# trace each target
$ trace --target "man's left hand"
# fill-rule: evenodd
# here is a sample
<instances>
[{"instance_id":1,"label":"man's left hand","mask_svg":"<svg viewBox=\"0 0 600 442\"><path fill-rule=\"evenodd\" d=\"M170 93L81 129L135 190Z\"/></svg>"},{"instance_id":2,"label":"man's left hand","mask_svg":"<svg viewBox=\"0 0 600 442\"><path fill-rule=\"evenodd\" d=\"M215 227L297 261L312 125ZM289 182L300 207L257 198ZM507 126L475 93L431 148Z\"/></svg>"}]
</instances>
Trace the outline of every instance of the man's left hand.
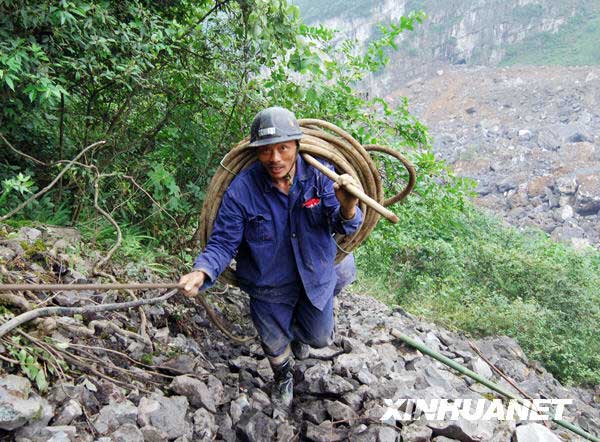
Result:
<instances>
[{"instance_id":1,"label":"man's left hand","mask_svg":"<svg viewBox=\"0 0 600 442\"><path fill-rule=\"evenodd\" d=\"M358 198L348 192L344 187L348 185L353 185L357 187L356 182L352 176L348 174L344 174L339 176L338 180L334 184L334 188L336 197L340 203L340 211L343 218L347 219L351 219L355 216L356 206L358 202Z\"/></svg>"}]
</instances>

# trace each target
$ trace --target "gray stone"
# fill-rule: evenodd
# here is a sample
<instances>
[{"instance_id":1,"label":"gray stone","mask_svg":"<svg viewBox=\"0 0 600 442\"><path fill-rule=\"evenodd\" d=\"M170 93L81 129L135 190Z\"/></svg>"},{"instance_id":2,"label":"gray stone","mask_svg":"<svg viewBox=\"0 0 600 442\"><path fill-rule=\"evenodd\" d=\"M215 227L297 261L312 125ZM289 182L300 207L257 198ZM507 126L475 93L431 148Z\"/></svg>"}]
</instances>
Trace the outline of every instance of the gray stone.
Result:
<instances>
[{"instance_id":1,"label":"gray stone","mask_svg":"<svg viewBox=\"0 0 600 442\"><path fill-rule=\"evenodd\" d=\"M15 435L15 440L18 442L22 441L33 442L75 442L77 435L77 428L74 426L39 426L34 429L32 428L22 428L17 431Z\"/></svg>"},{"instance_id":2,"label":"gray stone","mask_svg":"<svg viewBox=\"0 0 600 442\"><path fill-rule=\"evenodd\" d=\"M455 376L446 371L439 370L432 365L428 365L419 373L417 375L415 383L415 387L418 389L424 389L430 387L438 387L449 392L453 390L452 381L455 381Z\"/></svg>"},{"instance_id":3,"label":"gray stone","mask_svg":"<svg viewBox=\"0 0 600 442\"><path fill-rule=\"evenodd\" d=\"M531 140L532 136L532 132L530 130L526 129L522 129L518 131L518 137L520 141L527 141Z\"/></svg>"},{"instance_id":4,"label":"gray stone","mask_svg":"<svg viewBox=\"0 0 600 442\"><path fill-rule=\"evenodd\" d=\"M216 424L218 425L217 434L218 436L226 441L235 442L235 433L232 428L233 426L232 420L228 413L224 412L216 415L215 418Z\"/></svg>"},{"instance_id":5,"label":"gray stone","mask_svg":"<svg viewBox=\"0 0 600 442\"><path fill-rule=\"evenodd\" d=\"M245 410L251 406L246 395L242 394L235 400L230 402L230 414L232 421L233 425L237 424Z\"/></svg>"},{"instance_id":6,"label":"gray stone","mask_svg":"<svg viewBox=\"0 0 600 442\"><path fill-rule=\"evenodd\" d=\"M392 427L388 426L379 426L376 431L377 439L378 442L396 442L400 433Z\"/></svg>"},{"instance_id":7,"label":"gray stone","mask_svg":"<svg viewBox=\"0 0 600 442\"><path fill-rule=\"evenodd\" d=\"M0 246L0 261L4 261L6 262L10 260L16 256L17 254L15 251L10 248L2 246Z\"/></svg>"},{"instance_id":8,"label":"gray stone","mask_svg":"<svg viewBox=\"0 0 600 442\"><path fill-rule=\"evenodd\" d=\"M428 420L425 424L432 429L435 434L459 440L463 442L477 442L488 441L493 437L494 423L490 421L470 421L463 418L456 420L436 421Z\"/></svg>"},{"instance_id":9,"label":"gray stone","mask_svg":"<svg viewBox=\"0 0 600 442\"><path fill-rule=\"evenodd\" d=\"M577 190L578 185L576 177L572 176L563 176L556 179L556 187L559 192L564 195L574 195Z\"/></svg>"},{"instance_id":10,"label":"gray stone","mask_svg":"<svg viewBox=\"0 0 600 442\"><path fill-rule=\"evenodd\" d=\"M13 375L11 374L0 378L0 384L1 392L8 394L13 397L17 398L26 399L28 398L32 390L31 383L27 378L20 376Z\"/></svg>"},{"instance_id":11,"label":"gray stone","mask_svg":"<svg viewBox=\"0 0 600 442\"><path fill-rule=\"evenodd\" d=\"M73 306L79 303L82 297L79 292L71 290L65 290L59 294L55 297L55 301L61 306Z\"/></svg>"},{"instance_id":12,"label":"gray stone","mask_svg":"<svg viewBox=\"0 0 600 442\"><path fill-rule=\"evenodd\" d=\"M116 431L112 433L111 437L113 442L144 442L144 436L142 432L138 428L135 424L130 423L120 426Z\"/></svg>"},{"instance_id":13,"label":"gray stone","mask_svg":"<svg viewBox=\"0 0 600 442\"><path fill-rule=\"evenodd\" d=\"M347 354L342 354L337 357L334 364L333 369L334 372L341 375L354 374L358 373L361 369L366 368L366 360L360 354L350 353L345 353Z\"/></svg>"},{"instance_id":14,"label":"gray stone","mask_svg":"<svg viewBox=\"0 0 600 442\"><path fill-rule=\"evenodd\" d=\"M574 208L577 213L584 216L596 214L600 211L600 176L596 173L588 174L578 176L579 187L576 193L575 204Z\"/></svg>"},{"instance_id":15,"label":"gray stone","mask_svg":"<svg viewBox=\"0 0 600 442\"><path fill-rule=\"evenodd\" d=\"M326 421L317 426L309 422L307 424L305 438L315 442L335 442L345 440L347 437L347 430L344 428L332 426L331 422Z\"/></svg>"},{"instance_id":16,"label":"gray stone","mask_svg":"<svg viewBox=\"0 0 600 442\"><path fill-rule=\"evenodd\" d=\"M59 411L58 415L54 420L53 424L58 426L67 425L71 424L72 421L82 415L83 411L80 404L76 401L71 399L63 405Z\"/></svg>"},{"instance_id":17,"label":"gray stone","mask_svg":"<svg viewBox=\"0 0 600 442\"><path fill-rule=\"evenodd\" d=\"M207 441L213 440L216 436L219 427L216 423L214 415L204 408L200 408L193 414L194 428L194 440Z\"/></svg>"},{"instance_id":18,"label":"gray stone","mask_svg":"<svg viewBox=\"0 0 600 442\"><path fill-rule=\"evenodd\" d=\"M257 368L256 369L260 377L266 382L274 381L273 380L273 372L270 366L270 364L267 358L262 358L264 359L259 360L257 364Z\"/></svg>"},{"instance_id":19,"label":"gray stone","mask_svg":"<svg viewBox=\"0 0 600 442\"><path fill-rule=\"evenodd\" d=\"M325 404L323 401L314 400L310 400L298 406L302 411L302 416L304 420L307 420L317 425L323 422L327 419L327 412Z\"/></svg>"},{"instance_id":20,"label":"gray stone","mask_svg":"<svg viewBox=\"0 0 600 442\"><path fill-rule=\"evenodd\" d=\"M494 429L494 434L490 442L502 442L511 441L513 435L516 427L516 424L514 420L503 421L499 422Z\"/></svg>"},{"instance_id":21,"label":"gray stone","mask_svg":"<svg viewBox=\"0 0 600 442\"><path fill-rule=\"evenodd\" d=\"M333 421L345 421L352 422L352 419L356 417L357 415L353 409L349 406L339 401L326 401L326 408L327 412Z\"/></svg>"},{"instance_id":22,"label":"gray stone","mask_svg":"<svg viewBox=\"0 0 600 442\"><path fill-rule=\"evenodd\" d=\"M237 371L239 371L242 369L248 370L252 372L257 374L257 366L258 364L256 358L249 356L244 356L242 355L230 360L229 362L231 367Z\"/></svg>"},{"instance_id":23,"label":"gray stone","mask_svg":"<svg viewBox=\"0 0 600 442\"><path fill-rule=\"evenodd\" d=\"M368 369L364 368L365 369L361 369L356 375L356 377L360 383L367 385L371 385L377 381L377 377L370 373Z\"/></svg>"},{"instance_id":24,"label":"gray stone","mask_svg":"<svg viewBox=\"0 0 600 442\"><path fill-rule=\"evenodd\" d=\"M114 431L121 426L130 423L135 423L138 416L138 410L132 402L128 400L120 402L115 402L105 406L100 410L93 423L96 430L99 434L103 435Z\"/></svg>"},{"instance_id":25,"label":"gray stone","mask_svg":"<svg viewBox=\"0 0 600 442\"><path fill-rule=\"evenodd\" d=\"M265 410L272 406L270 398L265 392L258 388L254 388L251 393L250 398L250 406L255 409L262 410L266 413L269 413Z\"/></svg>"},{"instance_id":26,"label":"gray stone","mask_svg":"<svg viewBox=\"0 0 600 442\"><path fill-rule=\"evenodd\" d=\"M221 405L225 402L224 392L224 388L222 383L219 379L212 375L209 375L206 384L216 406Z\"/></svg>"},{"instance_id":27,"label":"gray stone","mask_svg":"<svg viewBox=\"0 0 600 442\"><path fill-rule=\"evenodd\" d=\"M278 424L277 432L275 440L277 442L288 442L293 440L296 433L295 428L291 425L286 422L284 423Z\"/></svg>"},{"instance_id":28,"label":"gray stone","mask_svg":"<svg viewBox=\"0 0 600 442\"><path fill-rule=\"evenodd\" d=\"M343 378L337 375L329 375L324 377L322 381L322 389L324 393L335 395L342 395L353 390L354 386L349 382Z\"/></svg>"},{"instance_id":29,"label":"gray stone","mask_svg":"<svg viewBox=\"0 0 600 442\"><path fill-rule=\"evenodd\" d=\"M157 428L150 425L140 428L144 438L144 442L167 442L167 436L164 432Z\"/></svg>"},{"instance_id":30,"label":"gray stone","mask_svg":"<svg viewBox=\"0 0 600 442\"><path fill-rule=\"evenodd\" d=\"M486 379L492 379L493 373L489 365L484 361L478 357L471 360L468 365L470 369Z\"/></svg>"},{"instance_id":31,"label":"gray stone","mask_svg":"<svg viewBox=\"0 0 600 442\"><path fill-rule=\"evenodd\" d=\"M46 233L47 240L56 241L61 241L67 245L75 245L81 241L81 233L77 229L68 227L49 226L45 226L44 229ZM56 243L53 247L57 248Z\"/></svg>"},{"instance_id":32,"label":"gray stone","mask_svg":"<svg viewBox=\"0 0 600 442\"><path fill-rule=\"evenodd\" d=\"M276 434L277 426L277 422L258 410L249 410L248 412L244 413L237 425L237 429L236 431L238 438L252 442L271 441Z\"/></svg>"},{"instance_id":33,"label":"gray stone","mask_svg":"<svg viewBox=\"0 0 600 442\"><path fill-rule=\"evenodd\" d=\"M38 426L45 427L54 414L54 410L47 400L31 392L31 383L24 377L12 375L7 375L0 379L0 429L11 431L28 424L34 423Z\"/></svg>"},{"instance_id":34,"label":"gray stone","mask_svg":"<svg viewBox=\"0 0 600 442\"><path fill-rule=\"evenodd\" d=\"M215 414L216 408L213 393L212 395L205 383L197 379L185 375L175 377L170 385L171 389L180 395L187 397L190 404L195 408L204 407Z\"/></svg>"},{"instance_id":35,"label":"gray stone","mask_svg":"<svg viewBox=\"0 0 600 442\"><path fill-rule=\"evenodd\" d=\"M42 240L42 231L35 228L29 227L22 227L17 234L18 239L29 242L34 242L39 239Z\"/></svg>"},{"instance_id":36,"label":"gray stone","mask_svg":"<svg viewBox=\"0 0 600 442\"><path fill-rule=\"evenodd\" d=\"M327 364L322 363L318 363L311 367L310 367L304 371L304 379L309 385L314 384L318 384L320 381L322 379L331 372L331 366Z\"/></svg>"},{"instance_id":37,"label":"gray stone","mask_svg":"<svg viewBox=\"0 0 600 442\"><path fill-rule=\"evenodd\" d=\"M433 432L432 430L421 422L417 421L418 422L411 423L407 425L403 425L401 433L402 439L403 442L427 442L431 439Z\"/></svg>"},{"instance_id":38,"label":"gray stone","mask_svg":"<svg viewBox=\"0 0 600 442\"><path fill-rule=\"evenodd\" d=\"M515 442L559 442L562 440L551 431L543 425L536 423L530 423L523 425L517 426L515 433Z\"/></svg>"},{"instance_id":39,"label":"gray stone","mask_svg":"<svg viewBox=\"0 0 600 442\"><path fill-rule=\"evenodd\" d=\"M137 421L140 426L152 425L164 431L169 439L173 439L184 435L188 428L188 424L185 419L185 416L189 405L187 398L182 396L166 397L154 394L150 398L144 397L140 400L138 407L138 417Z\"/></svg>"}]
</instances>

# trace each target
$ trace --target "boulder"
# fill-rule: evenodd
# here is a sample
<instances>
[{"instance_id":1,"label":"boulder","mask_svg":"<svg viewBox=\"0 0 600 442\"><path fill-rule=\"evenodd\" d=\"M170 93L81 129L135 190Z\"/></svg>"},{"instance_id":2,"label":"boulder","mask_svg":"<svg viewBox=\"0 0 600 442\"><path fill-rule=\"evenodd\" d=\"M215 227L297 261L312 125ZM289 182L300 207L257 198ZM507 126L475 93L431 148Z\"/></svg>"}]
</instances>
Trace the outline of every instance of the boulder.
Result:
<instances>
[{"instance_id":1,"label":"boulder","mask_svg":"<svg viewBox=\"0 0 600 442\"><path fill-rule=\"evenodd\" d=\"M204 407L213 413L217 412L214 399L214 395L210 392L205 383L197 379L184 375L175 377L169 387L178 394L186 397L191 405L195 408Z\"/></svg>"},{"instance_id":2,"label":"boulder","mask_svg":"<svg viewBox=\"0 0 600 442\"><path fill-rule=\"evenodd\" d=\"M538 423L530 423L528 424L517 426L514 436L515 442L560 442L561 439L544 426Z\"/></svg>"},{"instance_id":3,"label":"boulder","mask_svg":"<svg viewBox=\"0 0 600 442\"><path fill-rule=\"evenodd\" d=\"M566 195L574 195L577 190L577 178L573 176L562 176L556 179L556 188L561 194Z\"/></svg>"},{"instance_id":4,"label":"boulder","mask_svg":"<svg viewBox=\"0 0 600 442\"><path fill-rule=\"evenodd\" d=\"M401 433L402 439L403 442L429 442L431 439L433 433L432 429L428 427L420 421L403 425Z\"/></svg>"},{"instance_id":5,"label":"boulder","mask_svg":"<svg viewBox=\"0 0 600 442\"><path fill-rule=\"evenodd\" d=\"M592 215L597 214L600 210L600 176L596 173L589 174L584 174L576 176L579 184L575 199L575 211L582 216Z\"/></svg>"},{"instance_id":6,"label":"boulder","mask_svg":"<svg viewBox=\"0 0 600 442\"><path fill-rule=\"evenodd\" d=\"M216 423L214 415L204 408L200 408L193 414L194 428L194 440L205 441L212 441L216 437L219 426Z\"/></svg>"},{"instance_id":7,"label":"boulder","mask_svg":"<svg viewBox=\"0 0 600 442\"><path fill-rule=\"evenodd\" d=\"M140 426L144 426L151 425L164 431L169 439L174 439L184 435L187 431L190 424L185 419L189 404L187 398L183 396L164 397L154 393L151 397L144 397L141 399L137 409L137 421Z\"/></svg>"},{"instance_id":8,"label":"boulder","mask_svg":"<svg viewBox=\"0 0 600 442\"><path fill-rule=\"evenodd\" d=\"M102 435L110 433L122 426L126 424L134 424L138 417L138 409L130 400L125 400L121 402L114 402L101 408L100 411L94 420L93 424L97 432Z\"/></svg>"},{"instance_id":9,"label":"boulder","mask_svg":"<svg viewBox=\"0 0 600 442\"><path fill-rule=\"evenodd\" d=\"M54 419L53 424L58 426L69 425L75 419L82 415L83 411L81 405L76 400L70 399L62 406L58 413L57 417Z\"/></svg>"},{"instance_id":10,"label":"boulder","mask_svg":"<svg viewBox=\"0 0 600 442\"><path fill-rule=\"evenodd\" d=\"M144 436L142 432L135 424L130 423L120 426L116 431L112 433L111 438L113 442L144 442Z\"/></svg>"},{"instance_id":11,"label":"boulder","mask_svg":"<svg viewBox=\"0 0 600 442\"><path fill-rule=\"evenodd\" d=\"M252 409L244 413L237 425L237 429L236 432L239 439L251 442L270 442L276 434L277 428L277 422L258 410L253 410Z\"/></svg>"},{"instance_id":12,"label":"boulder","mask_svg":"<svg viewBox=\"0 0 600 442\"><path fill-rule=\"evenodd\" d=\"M305 436L307 440L318 442L335 442L345 440L347 439L347 430L341 427L335 427L328 421L326 421L317 426L311 423L307 423Z\"/></svg>"},{"instance_id":13,"label":"boulder","mask_svg":"<svg viewBox=\"0 0 600 442\"><path fill-rule=\"evenodd\" d=\"M12 431L27 424L37 423L35 424L42 427L47 425L54 413L53 408L46 399L40 397L36 394L31 392L31 384L29 380L23 377L14 375L7 375L0 379L0 429Z\"/></svg>"},{"instance_id":14,"label":"boulder","mask_svg":"<svg viewBox=\"0 0 600 442\"><path fill-rule=\"evenodd\" d=\"M140 428L144 438L144 442L167 442L167 436L164 432L157 428L150 425Z\"/></svg>"}]
</instances>

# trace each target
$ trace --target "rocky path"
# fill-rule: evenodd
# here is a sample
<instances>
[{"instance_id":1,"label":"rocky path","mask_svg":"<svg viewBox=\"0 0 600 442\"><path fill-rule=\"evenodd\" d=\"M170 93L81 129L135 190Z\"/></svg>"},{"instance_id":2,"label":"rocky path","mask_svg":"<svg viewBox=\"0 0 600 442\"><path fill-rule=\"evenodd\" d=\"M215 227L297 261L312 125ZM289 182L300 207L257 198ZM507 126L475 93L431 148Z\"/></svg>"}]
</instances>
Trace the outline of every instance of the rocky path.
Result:
<instances>
[{"instance_id":1,"label":"rocky path","mask_svg":"<svg viewBox=\"0 0 600 442\"><path fill-rule=\"evenodd\" d=\"M477 203L499 214L512 224L519 227L534 226L541 228L557 240L561 240L580 248L591 246L600 247L600 67L530 67L497 68L449 67L430 78L415 80L395 92L393 96L408 96L412 110L429 126L436 154L450 163L458 175L470 177L477 181Z\"/></svg>"},{"instance_id":2,"label":"rocky path","mask_svg":"<svg viewBox=\"0 0 600 442\"><path fill-rule=\"evenodd\" d=\"M27 332L79 357L87 357L103 376L93 374L80 365L65 363L65 379L53 375L53 386L41 397L24 374L8 362L12 357L5 342L0 348L3 375L0 379L0 425L2 440L32 441L75 441L122 442L271 440L449 442L500 441L581 441L564 430L524 421L501 421L431 420L399 421L393 417L381 422L390 402L400 399L492 399L496 394L393 338L388 331L397 329L499 384L515 391L475 354L464 337L425 322L397 308L393 310L371 298L355 293L342 293L336 301L337 337L332 347L311 351L310 358L296 362L294 410L288 417L276 417L268 394L273 375L258 343L235 346L211 326L202 310L182 296L165 305L145 307L152 349L129 333L138 330L139 318L134 310L104 316L119 328L84 332L97 317L54 318L54 328L45 323L25 327ZM600 435L600 392L565 388L535 362L529 361L515 342L504 336L474 341L484 355L533 397L574 398L575 404L567 408L564 418ZM26 228L0 239L2 281L33 281L56 279L57 271L51 256L67 259L65 233ZM238 323L233 329L238 333L251 333L246 297L237 289L229 287L208 296L223 316ZM98 293L77 294L65 292L45 301L62 305L86 305L102 296ZM60 274L64 282L82 282L85 278L75 270L63 269ZM26 256L32 245L37 244L36 255Z\"/></svg>"}]
</instances>

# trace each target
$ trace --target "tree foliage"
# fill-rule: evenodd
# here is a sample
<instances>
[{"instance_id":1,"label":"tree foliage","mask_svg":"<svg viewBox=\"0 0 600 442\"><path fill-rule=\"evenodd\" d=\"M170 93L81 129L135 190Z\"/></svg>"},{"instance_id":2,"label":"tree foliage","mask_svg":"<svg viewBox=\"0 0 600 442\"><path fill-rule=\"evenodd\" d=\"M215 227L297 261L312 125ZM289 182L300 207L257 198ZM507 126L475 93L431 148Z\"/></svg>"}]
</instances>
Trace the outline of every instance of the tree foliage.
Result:
<instances>
[{"instance_id":1,"label":"tree foliage","mask_svg":"<svg viewBox=\"0 0 600 442\"><path fill-rule=\"evenodd\" d=\"M394 46L397 35L423 18L415 14L383 29L381 38L373 42L366 55L359 55L354 41L332 44L333 32L322 27L311 27L301 23L297 8L279 0L165 1L100 2L96 1L4 1L0 1L0 84L2 133L15 147L52 167L35 163L4 148L0 156L5 202L16 203L23 194L23 185L40 186L49 182L61 166L54 163L72 158L83 146L104 138L108 142L85 160L105 176L100 183L100 203L125 225L140 225L154 237L178 241L192 234L207 183L222 156L233 144L246 136L253 115L264 106L277 104L291 108L301 117L321 117L345 127L367 142L387 138L414 146L427 146L426 129L408 113L406 102L394 109L382 100L365 101L352 89L367 73L381 68L387 61L386 48ZM75 224L94 216L91 187L94 169L75 168L48 197L33 204L25 215L33 218L33 212L48 217L62 207L60 221Z\"/></svg>"}]
</instances>

